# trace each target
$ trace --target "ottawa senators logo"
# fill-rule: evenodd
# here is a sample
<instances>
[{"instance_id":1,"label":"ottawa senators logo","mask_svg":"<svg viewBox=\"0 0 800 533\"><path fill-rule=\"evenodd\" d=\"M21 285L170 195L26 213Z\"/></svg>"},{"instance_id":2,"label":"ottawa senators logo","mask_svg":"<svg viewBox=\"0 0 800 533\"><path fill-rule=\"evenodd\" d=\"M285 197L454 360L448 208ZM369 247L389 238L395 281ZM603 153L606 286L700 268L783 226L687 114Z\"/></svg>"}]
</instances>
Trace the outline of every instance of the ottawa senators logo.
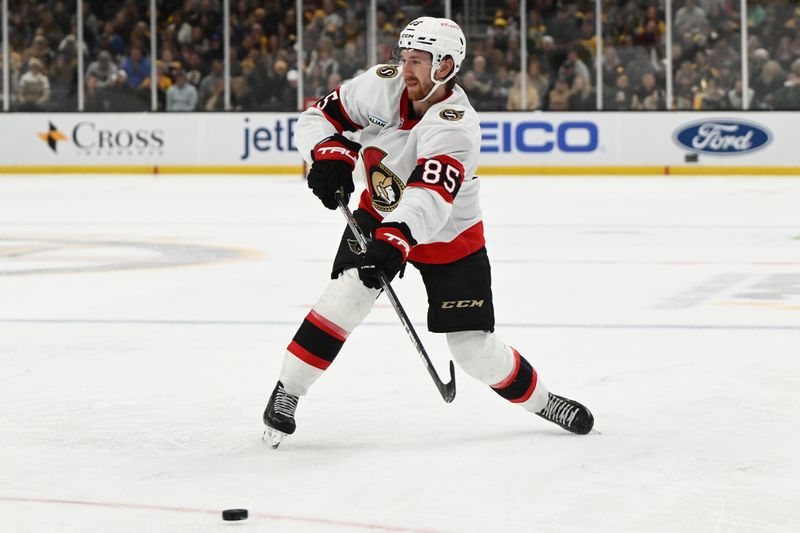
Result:
<instances>
[{"instance_id":1,"label":"ottawa senators logo","mask_svg":"<svg viewBox=\"0 0 800 533\"><path fill-rule=\"evenodd\" d=\"M452 121L457 121L462 119L465 113L461 111L450 108L446 108L439 113L439 117L445 120Z\"/></svg>"},{"instance_id":2,"label":"ottawa senators logo","mask_svg":"<svg viewBox=\"0 0 800 533\"><path fill-rule=\"evenodd\" d=\"M368 147L362 151L362 160L365 166L367 183L372 199L372 205L378 212L390 212L396 209L404 190L405 185L399 177L390 169L381 162L387 153L374 147Z\"/></svg>"},{"instance_id":3,"label":"ottawa senators logo","mask_svg":"<svg viewBox=\"0 0 800 533\"><path fill-rule=\"evenodd\" d=\"M376 71L377 75L382 78L390 79L396 77L399 71L397 66L393 65L381 65Z\"/></svg>"}]
</instances>

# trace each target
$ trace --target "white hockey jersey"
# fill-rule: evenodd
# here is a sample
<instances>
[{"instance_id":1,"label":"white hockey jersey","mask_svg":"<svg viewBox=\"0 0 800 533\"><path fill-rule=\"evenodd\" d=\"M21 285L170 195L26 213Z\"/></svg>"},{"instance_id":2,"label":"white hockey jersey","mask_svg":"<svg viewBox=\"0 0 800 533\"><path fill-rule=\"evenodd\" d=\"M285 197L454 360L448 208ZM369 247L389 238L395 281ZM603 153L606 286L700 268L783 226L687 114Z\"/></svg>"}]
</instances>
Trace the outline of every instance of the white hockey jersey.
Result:
<instances>
[{"instance_id":1,"label":"white hockey jersey","mask_svg":"<svg viewBox=\"0 0 800 533\"><path fill-rule=\"evenodd\" d=\"M295 142L303 158L310 164L312 149L320 141L336 133L344 134L362 145L356 176L362 172L366 187L361 194L359 207L367 210L381 221L406 223L417 243L407 258L411 261L439 264L452 262L478 250L485 245L479 202L479 183L475 175L480 148L481 135L478 117L462 89L456 85L444 100L431 106L421 118L415 116L399 67L394 65L378 65L342 85L302 113L295 131Z\"/></svg>"}]
</instances>

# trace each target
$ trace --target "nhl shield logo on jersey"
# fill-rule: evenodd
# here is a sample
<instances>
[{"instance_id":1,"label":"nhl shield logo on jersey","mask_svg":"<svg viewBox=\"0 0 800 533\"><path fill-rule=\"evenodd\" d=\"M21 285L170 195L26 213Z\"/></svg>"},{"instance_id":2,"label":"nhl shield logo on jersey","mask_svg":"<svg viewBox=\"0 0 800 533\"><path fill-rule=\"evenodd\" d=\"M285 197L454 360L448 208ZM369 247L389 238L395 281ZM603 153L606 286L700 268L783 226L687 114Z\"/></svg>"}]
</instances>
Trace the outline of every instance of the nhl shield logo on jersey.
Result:
<instances>
[{"instance_id":1,"label":"nhl shield logo on jersey","mask_svg":"<svg viewBox=\"0 0 800 533\"><path fill-rule=\"evenodd\" d=\"M376 71L377 75L382 78L390 79L396 77L399 71L398 67L395 65L381 65Z\"/></svg>"},{"instance_id":2,"label":"nhl shield logo on jersey","mask_svg":"<svg viewBox=\"0 0 800 533\"><path fill-rule=\"evenodd\" d=\"M445 120L452 121L457 121L462 119L465 113L462 111L450 108L446 108L439 113L439 117Z\"/></svg>"}]
</instances>

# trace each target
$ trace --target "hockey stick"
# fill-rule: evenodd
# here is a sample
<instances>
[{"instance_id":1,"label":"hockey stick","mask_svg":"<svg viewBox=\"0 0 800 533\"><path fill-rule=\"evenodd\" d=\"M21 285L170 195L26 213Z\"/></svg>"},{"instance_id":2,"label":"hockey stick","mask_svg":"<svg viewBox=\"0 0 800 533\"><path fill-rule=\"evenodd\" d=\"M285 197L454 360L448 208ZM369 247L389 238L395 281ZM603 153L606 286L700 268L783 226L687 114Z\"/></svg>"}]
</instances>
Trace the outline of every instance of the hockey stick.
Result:
<instances>
[{"instance_id":1,"label":"hockey stick","mask_svg":"<svg viewBox=\"0 0 800 533\"><path fill-rule=\"evenodd\" d=\"M449 364L450 380L447 384L443 382L434 368L428 355L389 281L382 271L380 277L382 287L412 342L445 402L449 403L453 401L456 393L455 382L454 365L452 359ZM336 195L339 208L344 216L351 231L354 235L362 251L366 250L368 242L366 237L361 230L352 213L345 202L343 194L339 191Z\"/></svg>"}]
</instances>

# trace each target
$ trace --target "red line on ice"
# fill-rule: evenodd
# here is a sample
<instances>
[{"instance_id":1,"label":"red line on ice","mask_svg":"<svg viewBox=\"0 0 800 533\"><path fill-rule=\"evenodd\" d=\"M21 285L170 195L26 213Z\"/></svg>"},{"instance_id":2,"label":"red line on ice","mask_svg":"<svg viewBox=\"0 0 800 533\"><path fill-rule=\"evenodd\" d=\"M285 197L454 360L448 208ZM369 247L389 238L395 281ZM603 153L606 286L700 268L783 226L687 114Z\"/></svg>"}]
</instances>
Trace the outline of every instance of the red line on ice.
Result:
<instances>
[{"instance_id":1,"label":"red line on ice","mask_svg":"<svg viewBox=\"0 0 800 533\"><path fill-rule=\"evenodd\" d=\"M54 499L48 498L28 498L22 497L0 496L0 501L69 505L111 508L116 509L132 509L190 513L199 513L213 515L221 514L221 511L186 507L162 506L158 505L115 502L107 502L80 500ZM343 526L361 529L393 532L418 533L440 533L433 530L425 530L383 525L323 519L261 513L250 513L250 517L274 520L281 520L320 524L324 525Z\"/></svg>"}]
</instances>

